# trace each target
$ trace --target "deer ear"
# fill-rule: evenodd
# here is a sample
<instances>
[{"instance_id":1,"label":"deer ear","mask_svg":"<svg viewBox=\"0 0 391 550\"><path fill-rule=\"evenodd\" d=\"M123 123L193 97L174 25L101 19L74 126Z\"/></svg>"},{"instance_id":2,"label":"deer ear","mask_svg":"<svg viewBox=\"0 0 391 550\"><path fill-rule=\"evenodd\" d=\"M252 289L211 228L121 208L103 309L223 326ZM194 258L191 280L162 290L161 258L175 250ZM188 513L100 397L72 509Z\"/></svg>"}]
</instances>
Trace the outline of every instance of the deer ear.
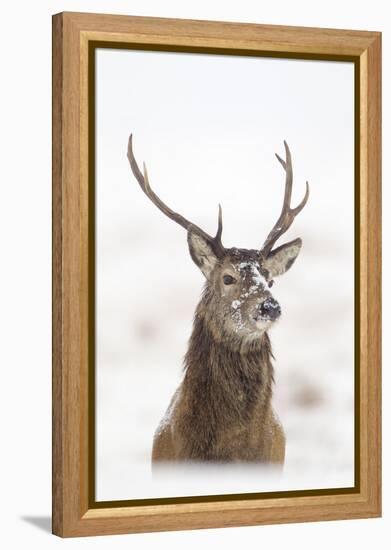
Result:
<instances>
[{"instance_id":1,"label":"deer ear","mask_svg":"<svg viewBox=\"0 0 391 550\"><path fill-rule=\"evenodd\" d=\"M194 231L189 228L188 235L188 242L190 254L193 260L208 280L210 275L218 261L218 259L211 246L206 239Z\"/></svg>"},{"instance_id":2,"label":"deer ear","mask_svg":"<svg viewBox=\"0 0 391 550\"><path fill-rule=\"evenodd\" d=\"M268 270L270 279L283 274L293 265L300 251L302 244L302 240L299 238L282 245L274 250L268 255L267 259L263 261L263 267Z\"/></svg>"}]
</instances>

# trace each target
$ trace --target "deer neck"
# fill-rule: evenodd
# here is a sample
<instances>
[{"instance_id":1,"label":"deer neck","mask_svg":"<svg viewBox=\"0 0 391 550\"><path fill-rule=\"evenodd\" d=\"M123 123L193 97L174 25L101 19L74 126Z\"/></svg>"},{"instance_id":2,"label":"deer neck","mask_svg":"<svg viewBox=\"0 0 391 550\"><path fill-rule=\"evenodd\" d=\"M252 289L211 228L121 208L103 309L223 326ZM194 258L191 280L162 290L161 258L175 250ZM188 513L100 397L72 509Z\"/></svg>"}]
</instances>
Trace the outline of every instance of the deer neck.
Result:
<instances>
[{"instance_id":1,"label":"deer neck","mask_svg":"<svg viewBox=\"0 0 391 550\"><path fill-rule=\"evenodd\" d=\"M262 409L267 410L270 405L272 392L273 374L271 344L266 332L257 340L253 340L249 343L240 342L226 338L217 339L206 318L197 310L188 350L185 357L185 375L183 380L182 389L188 407L196 414L202 413L203 421L216 424L216 430L220 422L235 424L250 421L255 411L258 415Z\"/></svg>"}]
</instances>

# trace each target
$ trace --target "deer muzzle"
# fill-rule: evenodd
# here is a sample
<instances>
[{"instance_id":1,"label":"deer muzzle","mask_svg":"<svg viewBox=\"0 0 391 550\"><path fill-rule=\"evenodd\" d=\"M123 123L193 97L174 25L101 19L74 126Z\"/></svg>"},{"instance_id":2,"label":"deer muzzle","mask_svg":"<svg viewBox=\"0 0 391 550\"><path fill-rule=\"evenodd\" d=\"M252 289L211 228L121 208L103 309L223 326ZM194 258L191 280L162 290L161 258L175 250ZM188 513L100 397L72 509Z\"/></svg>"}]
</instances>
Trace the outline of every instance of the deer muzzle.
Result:
<instances>
[{"instance_id":1,"label":"deer muzzle","mask_svg":"<svg viewBox=\"0 0 391 550\"><path fill-rule=\"evenodd\" d=\"M280 317L281 313L281 308L279 304L275 299L271 297L267 297L262 303L258 305L256 315L256 319L259 320L275 321Z\"/></svg>"}]
</instances>

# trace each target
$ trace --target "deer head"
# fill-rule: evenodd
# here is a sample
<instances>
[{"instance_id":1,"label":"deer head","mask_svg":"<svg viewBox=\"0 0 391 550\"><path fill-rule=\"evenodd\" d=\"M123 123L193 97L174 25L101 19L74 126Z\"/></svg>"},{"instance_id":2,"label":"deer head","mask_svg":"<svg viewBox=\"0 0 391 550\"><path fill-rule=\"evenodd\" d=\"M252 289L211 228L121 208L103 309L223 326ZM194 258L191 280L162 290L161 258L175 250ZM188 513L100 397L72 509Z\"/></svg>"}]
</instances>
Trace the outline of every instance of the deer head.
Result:
<instances>
[{"instance_id":1,"label":"deer head","mask_svg":"<svg viewBox=\"0 0 391 550\"><path fill-rule=\"evenodd\" d=\"M151 189L145 164L141 173L134 156L132 145L132 136L130 136L128 146L128 157L132 171L144 193L164 214L187 230L188 245L191 257L206 278L203 313L219 337L234 335L242 339L254 339L264 333L281 316L281 307L272 294L271 289L275 278L285 273L292 265L300 252L302 241L298 238L273 249L277 241L289 228L298 214L308 201L309 187L307 181L305 196L297 207L290 208L293 179L291 154L287 144L284 140L286 160L275 154L286 172L284 200L280 216L260 249L225 248L222 243L222 210L219 204L217 235L212 237L199 227L168 207Z\"/></svg>"}]
</instances>

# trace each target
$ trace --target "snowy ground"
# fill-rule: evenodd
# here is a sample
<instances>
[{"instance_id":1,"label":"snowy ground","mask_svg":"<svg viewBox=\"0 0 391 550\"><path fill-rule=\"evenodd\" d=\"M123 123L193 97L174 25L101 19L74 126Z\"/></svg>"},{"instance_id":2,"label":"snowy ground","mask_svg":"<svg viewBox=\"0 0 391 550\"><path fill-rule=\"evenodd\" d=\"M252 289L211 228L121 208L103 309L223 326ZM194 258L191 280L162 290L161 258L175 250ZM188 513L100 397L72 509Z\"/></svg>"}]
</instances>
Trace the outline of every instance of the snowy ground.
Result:
<instances>
[{"instance_id":1,"label":"snowy ground","mask_svg":"<svg viewBox=\"0 0 391 550\"><path fill-rule=\"evenodd\" d=\"M133 67L124 51L114 62L106 51L98 64L97 175L97 498L101 500L349 486L353 485L353 398L354 376L353 337L353 207L352 70L347 64L323 63L252 59L240 62L240 79L229 62L215 64L211 55L208 76L203 75L205 64L196 57L179 67L178 56L164 57L157 53L150 67L143 56ZM217 223L217 203L222 202L224 219L223 243L227 246L259 248L278 215L283 195L284 175L273 153L283 154L282 140L286 137L293 153L295 180L293 203L301 199L306 178L310 183L310 201L283 240L303 237L303 249L293 268L273 285L273 294L282 305L282 319L270 334L274 350L276 378L274 404L287 435L286 464L282 476L276 476L270 469L246 468L181 468L153 480L150 469L152 436L181 377L182 360L191 330L193 314L204 280L188 255L185 231L162 215L142 194L131 174L125 155L128 134L134 131L136 158L147 161L152 186L168 204L213 234ZM142 72L146 93L140 92L130 75ZM285 101L282 89L287 78L290 82L289 102ZM241 84L248 78L244 101ZM156 100L157 80L161 102Z\"/></svg>"}]
</instances>

